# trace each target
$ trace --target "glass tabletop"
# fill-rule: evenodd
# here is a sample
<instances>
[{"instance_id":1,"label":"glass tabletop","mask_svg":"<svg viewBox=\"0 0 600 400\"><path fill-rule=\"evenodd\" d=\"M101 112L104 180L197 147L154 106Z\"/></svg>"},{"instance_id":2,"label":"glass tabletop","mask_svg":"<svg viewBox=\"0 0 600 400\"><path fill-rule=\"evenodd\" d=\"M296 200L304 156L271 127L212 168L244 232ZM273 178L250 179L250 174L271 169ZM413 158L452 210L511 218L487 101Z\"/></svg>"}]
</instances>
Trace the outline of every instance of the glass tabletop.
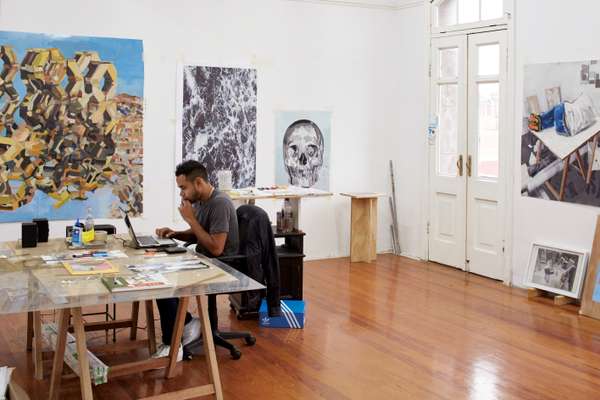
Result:
<instances>
[{"instance_id":1,"label":"glass tabletop","mask_svg":"<svg viewBox=\"0 0 600 400\"><path fill-rule=\"evenodd\" d=\"M264 289L263 285L218 260L209 258L189 250L185 253L167 255L162 252L154 252L127 247L121 238L111 235L104 246L91 249L71 249L64 239L53 239L46 243L40 243L34 248L20 248L20 242L0 242L0 314L47 310L143 300L211 294L231 293ZM207 266L202 269L194 269L161 273L173 287L158 289L152 289L121 292L111 292L102 282L102 277L130 277L136 274L130 268L131 266L146 267L171 263L179 263L198 259ZM117 273L98 273L91 275L73 275L63 266L63 260L72 263L100 263L107 260L117 269Z\"/></svg>"}]
</instances>

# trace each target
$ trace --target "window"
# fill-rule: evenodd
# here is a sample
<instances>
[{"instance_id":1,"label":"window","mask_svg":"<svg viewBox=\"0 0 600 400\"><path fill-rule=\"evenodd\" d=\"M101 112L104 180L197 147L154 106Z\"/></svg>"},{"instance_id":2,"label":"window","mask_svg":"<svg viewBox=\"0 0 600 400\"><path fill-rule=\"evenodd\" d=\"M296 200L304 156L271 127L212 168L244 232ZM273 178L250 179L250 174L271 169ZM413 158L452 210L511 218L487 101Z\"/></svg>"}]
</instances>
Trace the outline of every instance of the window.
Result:
<instances>
[{"instance_id":1,"label":"window","mask_svg":"<svg viewBox=\"0 0 600 400\"><path fill-rule=\"evenodd\" d=\"M489 20L499 19L503 17L503 0L440 0L434 2L434 8L435 25L438 27L445 27L482 22Z\"/></svg>"}]
</instances>

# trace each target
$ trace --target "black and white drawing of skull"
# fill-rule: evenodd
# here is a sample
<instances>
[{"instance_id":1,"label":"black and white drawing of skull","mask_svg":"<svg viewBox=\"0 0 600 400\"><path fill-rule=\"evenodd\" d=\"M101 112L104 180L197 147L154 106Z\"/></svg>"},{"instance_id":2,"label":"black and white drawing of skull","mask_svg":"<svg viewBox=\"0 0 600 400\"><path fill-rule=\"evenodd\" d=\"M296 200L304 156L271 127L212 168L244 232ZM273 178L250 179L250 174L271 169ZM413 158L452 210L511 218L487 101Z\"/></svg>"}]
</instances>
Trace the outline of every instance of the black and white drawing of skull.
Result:
<instances>
[{"instance_id":1,"label":"black and white drawing of skull","mask_svg":"<svg viewBox=\"0 0 600 400\"><path fill-rule=\"evenodd\" d=\"M284 162L289 178L289 183L293 185L307 188L312 187L317 183L324 159L324 139L320 128L313 122L309 120L304 119L293 122L286 130L283 140L283 156Z\"/></svg>"}]
</instances>

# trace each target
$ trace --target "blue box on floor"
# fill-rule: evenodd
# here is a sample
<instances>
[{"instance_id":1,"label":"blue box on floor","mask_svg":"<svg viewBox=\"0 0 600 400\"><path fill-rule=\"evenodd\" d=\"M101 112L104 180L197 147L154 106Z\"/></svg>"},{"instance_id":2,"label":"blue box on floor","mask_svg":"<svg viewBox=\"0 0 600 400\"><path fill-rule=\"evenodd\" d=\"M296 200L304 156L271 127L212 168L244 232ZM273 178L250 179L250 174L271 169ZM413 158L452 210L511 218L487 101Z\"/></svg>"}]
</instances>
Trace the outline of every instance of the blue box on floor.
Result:
<instances>
[{"instance_id":1,"label":"blue box on floor","mask_svg":"<svg viewBox=\"0 0 600 400\"><path fill-rule=\"evenodd\" d=\"M305 319L305 303L301 300L281 300L281 315L277 317L269 317L266 301L267 300L263 299L259 311L259 323L261 327L280 328L290 328L301 329L304 327Z\"/></svg>"}]
</instances>

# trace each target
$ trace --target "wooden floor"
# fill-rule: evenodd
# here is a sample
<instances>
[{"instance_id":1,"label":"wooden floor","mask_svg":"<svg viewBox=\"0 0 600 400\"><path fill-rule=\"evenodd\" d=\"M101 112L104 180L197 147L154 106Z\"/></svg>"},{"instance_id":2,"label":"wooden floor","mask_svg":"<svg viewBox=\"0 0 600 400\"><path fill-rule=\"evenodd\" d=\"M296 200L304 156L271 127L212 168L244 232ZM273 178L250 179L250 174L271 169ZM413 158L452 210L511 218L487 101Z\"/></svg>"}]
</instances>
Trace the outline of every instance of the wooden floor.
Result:
<instances>
[{"instance_id":1,"label":"wooden floor","mask_svg":"<svg viewBox=\"0 0 600 400\"><path fill-rule=\"evenodd\" d=\"M225 350L218 349L221 375L226 399L499 399L600 399L600 321L578 316L575 306L554 307L547 299L528 300L524 291L504 286L500 283L430 263L424 263L384 254L371 264L350 264L348 259L308 262L305 266L305 297L307 304L307 320L305 330L258 329L256 321L238 321L232 317L223 295L220 306L221 326L253 330L258 338L255 347L242 346L243 356L239 361L232 361ZM204 359L199 358L182 364L184 373L166 382L157 371L117 379L94 389L95 399L131 399L160 393L166 389L184 388L194 383L207 381ZM15 380L27 390L32 398L47 398L48 381L34 382L32 366L25 348L25 315L0 317L0 363L17 367ZM79 399L79 386L75 380L64 382L61 399ZM108 360L123 361L143 356L145 351L140 349ZM105 337L101 334L90 339L92 343L102 343ZM127 342L127 332L121 332L120 342Z\"/></svg>"}]
</instances>

